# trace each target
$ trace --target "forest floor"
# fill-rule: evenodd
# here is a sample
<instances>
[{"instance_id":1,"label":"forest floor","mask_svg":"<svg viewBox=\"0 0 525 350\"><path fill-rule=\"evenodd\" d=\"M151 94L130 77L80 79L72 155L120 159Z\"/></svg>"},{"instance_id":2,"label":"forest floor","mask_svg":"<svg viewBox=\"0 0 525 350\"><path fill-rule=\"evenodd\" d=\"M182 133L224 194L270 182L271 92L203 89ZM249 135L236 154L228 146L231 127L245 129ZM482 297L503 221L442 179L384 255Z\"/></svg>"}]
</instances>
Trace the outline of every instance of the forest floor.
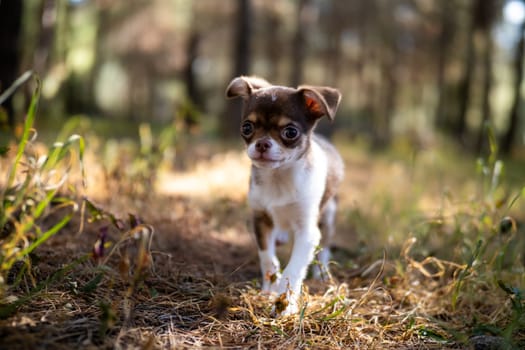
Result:
<instances>
[{"instance_id":1,"label":"forest floor","mask_svg":"<svg viewBox=\"0 0 525 350\"><path fill-rule=\"evenodd\" d=\"M116 167L109 173L94 151L85 155L87 187L79 197L79 212L67 226L32 253L30 268L19 278L17 287L9 287L1 306L0 349L145 349L242 348L267 349L508 349L525 347L524 247L525 195L518 171L508 170L506 180L495 188L482 172L476 172L476 159L459 155L455 149L406 151L406 144L387 154L371 153L342 141L339 145L346 162L346 181L341 189L337 236L333 248L332 280L326 283L307 279L298 316L271 318L272 299L260 294L260 275L255 242L248 229L249 211L246 202L249 162L240 150L212 154L213 147L193 148L187 157L187 170L175 171L163 165L149 185ZM13 280L24 264L15 264L8 283ZM502 229L504 220L512 220L510 229ZM45 220L58 220L60 210ZM289 246L279 252L285 261Z\"/></svg>"}]
</instances>

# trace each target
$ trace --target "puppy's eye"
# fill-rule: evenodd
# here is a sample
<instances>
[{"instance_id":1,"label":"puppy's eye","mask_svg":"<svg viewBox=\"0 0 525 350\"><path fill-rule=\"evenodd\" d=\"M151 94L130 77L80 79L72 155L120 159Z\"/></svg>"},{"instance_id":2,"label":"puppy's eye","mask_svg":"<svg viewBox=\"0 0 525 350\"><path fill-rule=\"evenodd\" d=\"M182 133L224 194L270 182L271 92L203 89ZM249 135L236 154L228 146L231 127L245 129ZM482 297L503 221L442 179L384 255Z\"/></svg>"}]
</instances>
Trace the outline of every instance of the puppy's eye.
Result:
<instances>
[{"instance_id":1,"label":"puppy's eye","mask_svg":"<svg viewBox=\"0 0 525 350\"><path fill-rule=\"evenodd\" d=\"M298 128L290 125L281 130L281 137L286 140L291 141L296 139L300 136L300 132Z\"/></svg>"},{"instance_id":2,"label":"puppy's eye","mask_svg":"<svg viewBox=\"0 0 525 350\"><path fill-rule=\"evenodd\" d=\"M253 122L249 121L245 121L241 126L241 132L242 136L249 137L253 134L254 130L254 126Z\"/></svg>"}]
</instances>

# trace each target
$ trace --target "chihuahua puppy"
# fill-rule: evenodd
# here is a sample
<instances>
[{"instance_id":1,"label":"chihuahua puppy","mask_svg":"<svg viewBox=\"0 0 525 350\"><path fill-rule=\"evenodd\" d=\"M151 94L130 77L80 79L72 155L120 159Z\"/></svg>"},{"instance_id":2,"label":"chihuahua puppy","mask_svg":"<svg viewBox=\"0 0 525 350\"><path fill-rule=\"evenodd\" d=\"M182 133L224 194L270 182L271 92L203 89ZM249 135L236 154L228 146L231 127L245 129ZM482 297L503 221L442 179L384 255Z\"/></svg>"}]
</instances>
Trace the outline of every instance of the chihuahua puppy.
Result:
<instances>
[{"instance_id":1,"label":"chihuahua puppy","mask_svg":"<svg viewBox=\"0 0 525 350\"><path fill-rule=\"evenodd\" d=\"M334 223L336 208L336 190L343 177L344 167L341 157L329 142L313 133L320 118L326 116L333 121L341 98L340 91L329 87L303 86L296 88L275 86L260 78L240 76L232 80L225 93L228 98L242 97L244 104L240 132L246 144L247 154L252 163L248 201L253 213L253 227L257 242L263 281L261 290L277 294L273 312L278 315L296 314L303 281L318 247L318 263L314 265L314 277L320 277L328 275L329 246L331 238L334 234ZM276 256L276 242L287 238L287 232L293 235L293 248L287 265L281 275L280 264Z\"/></svg>"}]
</instances>

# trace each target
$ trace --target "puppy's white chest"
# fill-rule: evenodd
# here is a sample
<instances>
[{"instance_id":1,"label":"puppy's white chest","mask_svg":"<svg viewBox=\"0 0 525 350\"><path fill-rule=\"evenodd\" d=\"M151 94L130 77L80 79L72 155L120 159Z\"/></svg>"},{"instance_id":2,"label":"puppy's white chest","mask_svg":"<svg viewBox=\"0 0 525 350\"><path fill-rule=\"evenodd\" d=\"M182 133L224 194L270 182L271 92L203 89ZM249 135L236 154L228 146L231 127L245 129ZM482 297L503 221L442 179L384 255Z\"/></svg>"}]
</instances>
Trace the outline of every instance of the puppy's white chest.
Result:
<instances>
[{"instance_id":1,"label":"puppy's white chest","mask_svg":"<svg viewBox=\"0 0 525 350\"><path fill-rule=\"evenodd\" d=\"M312 144L311 156L309 160L303 159L292 166L276 169L253 169L251 174L250 187L248 198L250 206L254 209L272 211L272 208L285 206L296 203L300 203L306 205L318 206L325 188L327 169L327 160L325 155L317 144Z\"/></svg>"},{"instance_id":2,"label":"puppy's white chest","mask_svg":"<svg viewBox=\"0 0 525 350\"><path fill-rule=\"evenodd\" d=\"M296 179L293 173L287 174L287 176L272 174L263 178L256 174L252 174L249 195L249 203L252 208L255 209L267 210L273 207L287 205L298 201L303 194L300 184L305 182L304 179Z\"/></svg>"}]
</instances>

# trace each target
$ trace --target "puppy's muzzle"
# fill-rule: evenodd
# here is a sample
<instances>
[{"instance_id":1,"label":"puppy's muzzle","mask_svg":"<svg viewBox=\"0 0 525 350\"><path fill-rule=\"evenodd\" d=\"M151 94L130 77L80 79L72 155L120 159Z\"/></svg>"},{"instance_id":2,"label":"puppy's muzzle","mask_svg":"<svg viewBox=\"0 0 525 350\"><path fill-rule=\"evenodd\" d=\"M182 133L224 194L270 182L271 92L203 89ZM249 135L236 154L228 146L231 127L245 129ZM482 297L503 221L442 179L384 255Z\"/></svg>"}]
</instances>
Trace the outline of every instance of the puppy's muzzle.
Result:
<instances>
[{"instance_id":1,"label":"puppy's muzzle","mask_svg":"<svg viewBox=\"0 0 525 350\"><path fill-rule=\"evenodd\" d=\"M262 154L264 153L272 147L272 145L271 141L267 138L264 138L257 140L255 146L256 151Z\"/></svg>"}]
</instances>

